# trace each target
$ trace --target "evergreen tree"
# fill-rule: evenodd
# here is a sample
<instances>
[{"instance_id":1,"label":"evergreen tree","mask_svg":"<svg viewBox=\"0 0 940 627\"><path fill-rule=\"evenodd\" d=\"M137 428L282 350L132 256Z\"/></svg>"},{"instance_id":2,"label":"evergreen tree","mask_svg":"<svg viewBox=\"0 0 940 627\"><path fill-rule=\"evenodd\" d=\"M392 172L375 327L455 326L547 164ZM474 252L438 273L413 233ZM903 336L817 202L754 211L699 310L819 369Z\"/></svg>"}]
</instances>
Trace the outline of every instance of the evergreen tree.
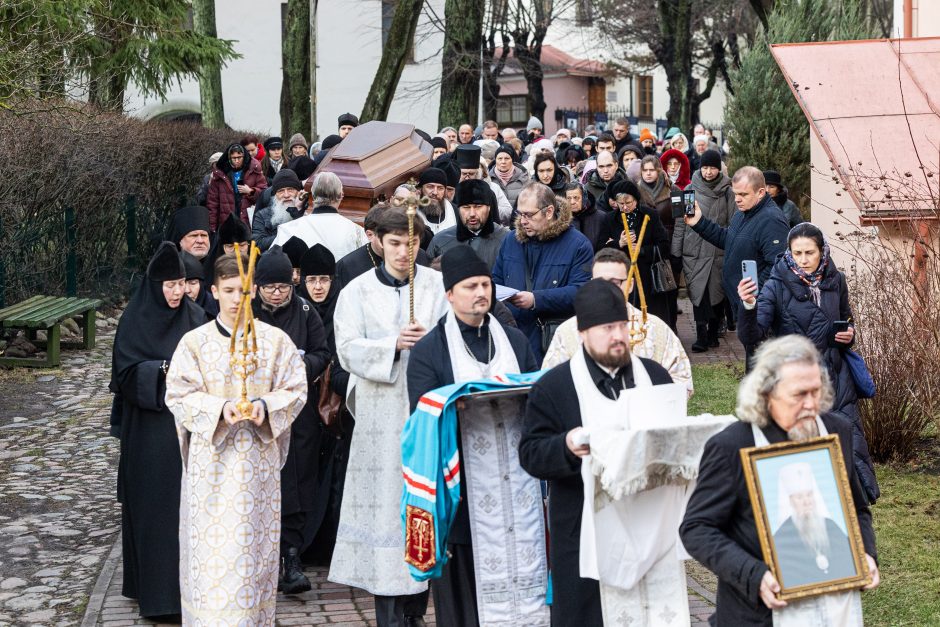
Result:
<instances>
[{"instance_id":1,"label":"evergreen tree","mask_svg":"<svg viewBox=\"0 0 940 627\"><path fill-rule=\"evenodd\" d=\"M805 208L810 191L810 166L809 123L792 93L770 52L769 44L838 40L864 39L873 36L875 30L865 18L859 0L779 0L768 18L768 29L742 57L740 68L732 72L731 78L736 90L727 103L724 116L731 152L729 167L731 172L744 165L777 170L788 187L790 198Z\"/></svg>"}]
</instances>

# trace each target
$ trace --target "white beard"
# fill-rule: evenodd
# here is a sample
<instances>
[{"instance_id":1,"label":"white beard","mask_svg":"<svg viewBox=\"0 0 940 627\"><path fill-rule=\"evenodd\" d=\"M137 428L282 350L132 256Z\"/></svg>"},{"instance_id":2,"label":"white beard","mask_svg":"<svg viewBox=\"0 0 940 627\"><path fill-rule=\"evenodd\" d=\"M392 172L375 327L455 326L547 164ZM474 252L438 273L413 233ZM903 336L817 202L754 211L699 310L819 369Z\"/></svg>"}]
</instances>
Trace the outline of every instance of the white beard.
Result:
<instances>
[{"instance_id":1,"label":"white beard","mask_svg":"<svg viewBox=\"0 0 940 627\"><path fill-rule=\"evenodd\" d=\"M273 204L271 222L272 227L275 227L279 225L290 221L293 219L288 210L289 205L275 199Z\"/></svg>"},{"instance_id":2,"label":"white beard","mask_svg":"<svg viewBox=\"0 0 940 627\"><path fill-rule=\"evenodd\" d=\"M829 546L829 541L826 526L825 519L814 512L805 516L800 516L794 515L793 521L802 540L808 547L824 555L828 554Z\"/></svg>"}]
</instances>

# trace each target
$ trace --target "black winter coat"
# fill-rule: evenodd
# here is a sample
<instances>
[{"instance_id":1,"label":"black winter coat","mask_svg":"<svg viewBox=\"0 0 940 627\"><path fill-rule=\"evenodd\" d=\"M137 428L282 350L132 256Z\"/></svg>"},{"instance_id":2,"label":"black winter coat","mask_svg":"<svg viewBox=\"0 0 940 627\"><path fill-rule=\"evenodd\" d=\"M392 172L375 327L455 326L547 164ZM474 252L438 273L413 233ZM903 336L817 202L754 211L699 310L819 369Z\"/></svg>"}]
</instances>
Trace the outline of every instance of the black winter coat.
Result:
<instances>
[{"instance_id":1,"label":"black winter coat","mask_svg":"<svg viewBox=\"0 0 940 627\"><path fill-rule=\"evenodd\" d=\"M608 212L597 209L596 202L592 200L588 207L577 213L572 215L572 226L586 236L590 241L595 252L604 247L607 239L607 226L606 217Z\"/></svg>"},{"instance_id":2,"label":"black winter coat","mask_svg":"<svg viewBox=\"0 0 940 627\"><path fill-rule=\"evenodd\" d=\"M756 261L761 286L765 283L778 256L786 249L789 226L784 216L769 194L765 194L762 200L748 211L736 211L728 227L724 228L703 217L692 229L704 239L713 245L724 250L725 254L722 276L725 293L735 312L740 308L740 300L737 294L737 287L742 277L741 261L746 260Z\"/></svg>"},{"instance_id":3,"label":"black winter coat","mask_svg":"<svg viewBox=\"0 0 940 627\"><path fill-rule=\"evenodd\" d=\"M850 346L834 342L833 322L849 320L852 315L845 278L830 259L820 284L820 306L816 306L811 297L809 288L789 269L782 255L773 268L770 277L760 290L756 307L750 311L740 306L738 336L744 345L756 345L768 337L794 334L804 336L811 340L822 355L827 366L834 393L833 409L851 422L855 430L854 444L856 469L870 501L874 502L880 495L872 461L868 449L857 408L858 397L853 378L844 357L844 350Z\"/></svg>"},{"instance_id":4,"label":"black winter coat","mask_svg":"<svg viewBox=\"0 0 940 627\"><path fill-rule=\"evenodd\" d=\"M750 423L737 422L710 438L706 444L700 464L699 475L679 531L682 542L689 554L718 576L717 605L712 624L721 627L769 627L773 624L771 612L759 598L760 581L768 568L763 560L754 517L739 455L740 449L756 445ZM852 428L847 422L836 416L823 416L822 420L829 434L837 434L840 441L857 516L866 553L877 559L871 513L851 461ZM787 434L772 421L762 430L770 444L787 441Z\"/></svg>"},{"instance_id":5,"label":"black winter coat","mask_svg":"<svg viewBox=\"0 0 940 627\"><path fill-rule=\"evenodd\" d=\"M581 460L568 449L565 440L567 433L572 429L583 425L579 403L570 368L570 362L564 362L543 375L530 391L519 448L520 465L533 477L548 481L549 496L548 517L553 599L551 622L553 627L583 627L603 625L598 581L579 576L579 544L584 488L581 476ZM641 358L653 385L673 383L669 374L659 363ZM627 387L635 387L629 381Z\"/></svg>"}]
</instances>

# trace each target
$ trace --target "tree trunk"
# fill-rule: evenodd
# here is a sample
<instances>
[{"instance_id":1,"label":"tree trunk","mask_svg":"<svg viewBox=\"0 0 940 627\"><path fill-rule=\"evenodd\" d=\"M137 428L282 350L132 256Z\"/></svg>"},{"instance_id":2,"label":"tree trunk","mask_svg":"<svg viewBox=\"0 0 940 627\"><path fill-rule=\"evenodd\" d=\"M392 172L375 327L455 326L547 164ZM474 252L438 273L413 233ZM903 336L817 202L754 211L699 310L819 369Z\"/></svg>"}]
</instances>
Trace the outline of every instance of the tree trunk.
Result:
<instances>
[{"instance_id":1,"label":"tree trunk","mask_svg":"<svg viewBox=\"0 0 940 627\"><path fill-rule=\"evenodd\" d=\"M496 120L497 114L497 104L500 91L498 80L505 66L510 49L509 38L503 30L500 34L502 40L499 55L496 54L495 32L491 32L484 46L483 53L483 64L482 68L484 88L483 92L484 100L483 104L484 110L484 118L491 120Z\"/></svg>"},{"instance_id":2,"label":"tree trunk","mask_svg":"<svg viewBox=\"0 0 940 627\"><path fill-rule=\"evenodd\" d=\"M360 124L373 120L385 120L387 116L406 62L413 47L415 33L424 0L397 0L395 11L389 30L381 59L360 116Z\"/></svg>"},{"instance_id":3,"label":"tree trunk","mask_svg":"<svg viewBox=\"0 0 940 627\"><path fill-rule=\"evenodd\" d=\"M529 46L517 39L514 49L515 56L521 67L526 80L531 115L542 121L544 127L546 123L544 118L546 105L542 80L544 75L540 60L541 52L541 40Z\"/></svg>"},{"instance_id":4,"label":"tree trunk","mask_svg":"<svg viewBox=\"0 0 940 627\"><path fill-rule=\"evenodd\" d=\"M310 135L312 130L310 102L311 95L310 84L310 71L311 7L310 0L288 0L284 29L285 31L282 44L282 80L280 110L281 115L282 135L285 139L294 133L299 132Z\"/></svg>"},{"instance_id":5,"label":"tree trunk","mask_svg":"<svg viewBox=\"0 0 940 627\"><path fill-rule=\"evenodd\" d=\"M205 128L224 128L225 122L221 80L221 64L217 62L202 68L198 75L199 80L200 102L202 123ZM217 38L217 33L214 0L192 0L194 31L207 37Z\"/></svg>"},{"instance_id":6,"label":"tree trunk","mask_svg":"<svg viewBox=\"0 0 940 627\"><path fill-rule=\"evenodd\" d=\"M691 0L659 0L661 41L666 42L664 58L659 59L663 64L667 76L669 99L670 104L667 116L670 125L679 127L685 132L693 125L693 102L698 92L697 81L692 72L691 22Z\"/></svg>"},{"instance_id":7,"label":"tree trunk","mask_svg":"<svg viewBox=\"0 0 940 627\"><path fill-rule=\"evenodd\" d=\"M478 102L478 86L480 78L480 47L485 3L478 0L445 0L445 36L442 61L442 73L439 115L439 127L451 126L456 127L461 124L470 122L476 118Z\"/></svg>"}]
</instances>

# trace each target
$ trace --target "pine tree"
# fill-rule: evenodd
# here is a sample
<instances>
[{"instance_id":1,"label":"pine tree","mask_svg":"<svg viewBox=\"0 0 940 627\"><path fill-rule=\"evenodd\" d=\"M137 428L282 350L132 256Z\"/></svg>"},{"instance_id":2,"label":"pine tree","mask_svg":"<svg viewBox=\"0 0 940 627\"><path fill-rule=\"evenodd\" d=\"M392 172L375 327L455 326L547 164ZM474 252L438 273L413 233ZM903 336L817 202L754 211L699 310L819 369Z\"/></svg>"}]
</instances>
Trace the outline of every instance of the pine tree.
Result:
<instances>
[{"instance_id":1,"label":"pine tree","mask_svg":"<svg viewBox=\"0 0 940 627\"><path fill-rule=\"evenodd\" d=\"M726 105L724 117L730 136L731 157L729 167L732 171L744 165L777 170L788 187L790 198L799 205L806 206L810 191L810 166L809 123L792 93L770 52L769 44L837 40L863 39L874 35L874 28L864 19L859 0L779 0L768 18L768 32L760 34L754 46L743 55L740 68L730 74L736 91Z\"/></svg>"}]
</instances>

